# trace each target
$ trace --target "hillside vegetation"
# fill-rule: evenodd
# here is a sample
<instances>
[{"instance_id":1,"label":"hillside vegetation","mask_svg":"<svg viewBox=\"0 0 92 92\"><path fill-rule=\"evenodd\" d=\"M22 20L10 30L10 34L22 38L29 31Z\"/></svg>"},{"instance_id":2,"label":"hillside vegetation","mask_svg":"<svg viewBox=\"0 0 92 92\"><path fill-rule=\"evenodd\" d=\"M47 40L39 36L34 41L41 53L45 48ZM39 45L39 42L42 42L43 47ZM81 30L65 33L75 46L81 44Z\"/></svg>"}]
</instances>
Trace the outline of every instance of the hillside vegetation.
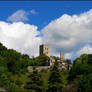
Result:
<instances>
[{"instance_id":1,"label":"hillside vegetation","mask_svg":"<svg viewBox=\"0 0 92 92\"><path fill-rule=\"evenodd\" d=\"M0 43L0 89L6 90L8 92L92 92L92 54L89 55L85 54L81 55L80 57L75 59L73 62L73 68L72 66L71 70L60 70L58 69L58 65L57 58L54 66L50 69L49 73L48 71L41 72L38 72L34 67L34 71L31 73L28 72L27 67L29 66L45 66L49 65L49 59L47 56L43 55L33 58L29 58L29 56L25 54L22 54L12 49L8 49Z\"/></svg>"}]
</instances>

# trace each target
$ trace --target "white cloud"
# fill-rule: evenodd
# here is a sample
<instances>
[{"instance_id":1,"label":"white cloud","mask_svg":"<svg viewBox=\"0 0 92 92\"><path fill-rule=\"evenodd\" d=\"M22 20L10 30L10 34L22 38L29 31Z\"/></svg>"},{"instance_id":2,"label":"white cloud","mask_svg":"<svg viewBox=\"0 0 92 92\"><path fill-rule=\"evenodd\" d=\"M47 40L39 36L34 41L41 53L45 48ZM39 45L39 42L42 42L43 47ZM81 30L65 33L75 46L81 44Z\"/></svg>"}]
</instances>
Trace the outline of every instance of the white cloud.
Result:
<instances>
[{"instance_id":1,"label":"white cloud","mask_svg":"<svg viewBox=\"0 0 92 92\"><path fill-rule=\"evenodd\" d=\"M66 53L65 55L65 59L71 59L72 54L70 53Z\"/></svg>"},{"instance_id":2,"label":"white cloud","mask_svg":"<svg viewBox=\"0 0 92 92\"><path fill-rule=\"evenodd\" d=\"M34 9L33 9L29 11L22 10L18 10L12 14L12 15L8 17L7 21L12 22L21 22L22 21L23 22L28 20L28 15L33 14L37 14L38 12Z\"/></svg>"},{"instance_id":3,"label":"white cloud","mask_svg":"<svg viewBox=\"0 0 92 92\"><path fill-rule=\"evenodd\" d=\"M38 55L39 44L41 43L41 39L43 43L50 45L51 51L51 55L59 55L60 52L64 52L66 58L71 58L73 52L73 56L78 55L85 52L87 53L87 49L86 51L84 50L86 47L89 48L90 54L92 51L91 46L87 45L88 44L92 41L92 9L87 12L83 13L79 15L73 15L71 16L67 14L65 14L58 18L52 21L46 26L41 30L43 37L37 37L38 34L39 36L39 32L37 30L37 26L32 25L28 24L24 24L23 22L18 22L19 21L27 20L27 16L25 11L21 11L21 13L17 13L18 11L8 18L8 21L12 21L12 22L16 21L17 23L11 23L13 24L6 23L1 21L0 24L0 42L1 42L6 46L9 48L12 48L23 53L26 53L30 55ZM35 14L36 11L34 10L29 12ZM19 15L21 16L18 16Z\"/></svg>"},{"instance_id":4,"label":"white cloud","mask_svg":"<svg viewBox=\"0 0 92 92\"><path fill-rule=\"evenodd\" d=\"M29 13L33 14L37 14L38 12L35 10L33 9L29 11L31 12Z\"/></svg>"},{"instance_id":5,"label":"white cloud","mask_svg":"<svg viewBox=\"0 0 92 92\"><path fill-rule=\"evenodd\" d=\"M44 28L43 30L42 28L43 38L43 43L48 44L51 46L51 54L56 53L63 52L68 53L72 52L76 52L81 48L87 44L88 44L88 42L92 40L92 9L90 10L89 11L79 15L72 15L72 16L65 14L58 18L52 21L45 27Z\"/></svg>"},{"instance_id":6,"label":"white cloud","mask_svg":"<svg viewBox=\"0 0 92 92\"><path fill-rule=\"evenodd\" d=\"M19 10L14 13L9 17L8 17L7 21L16 22L28 20L27 15L29 14L25 11L23 10Z\"/></svg>"},{"instance_id":7,"label":"white cloud","mask_svg":"<svg viewBox=\"0 0 92 92\"><path fill-rule=\"evenodd\" d=\"M10 24L5 22L0 21L0 42L4 44L6 47L15 49L16 50L22 53L28 54L30 56L37 56L39 51L39 45L41 42L41 38L36 36L39 35L39 31L37 31L37 26L28 24L24 24L23 22L19 22Z\"/></svg>"},{"instance_id":8,"label":"white cloud","mask_svg":"<svg viewBox=\"0 0 92 92\"><path fill-rule=\"evenodd\" d=\"M89 45L87 45L85 46L78 51L77 54L79 56L82 54L86 54L84 53L88 54L92 54L92 47Z\"/></svg>"}]
</instances>

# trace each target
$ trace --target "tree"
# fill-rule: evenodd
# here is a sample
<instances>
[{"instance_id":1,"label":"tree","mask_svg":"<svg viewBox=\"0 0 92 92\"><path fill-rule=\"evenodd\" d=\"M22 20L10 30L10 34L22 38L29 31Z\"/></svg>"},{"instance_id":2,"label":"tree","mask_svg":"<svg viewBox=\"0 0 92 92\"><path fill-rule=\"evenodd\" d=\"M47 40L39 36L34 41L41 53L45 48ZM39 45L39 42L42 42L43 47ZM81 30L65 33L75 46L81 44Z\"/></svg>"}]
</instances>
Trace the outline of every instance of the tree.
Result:
<instances>
[{"instance_id":1,"label":"tree","mask_svg":"<svg viewBox=\"0 0 92 92\"><path fill-rule=\"evenodd\" d=\"M87 63L88 59L88 55L87 54L83 54L80 56L81 62L82 64Z\"/></svg>"},{"instance_id":2,"label":"tree","mask_svg":"<svg viewBox=\"0 0 92 92\"><path fill-rule=\"evenodd\" d=\"M85 75L82 77L81 78L79 81L79 83L78 86L79 84L78 88L78 92L92 92L92 74L87 74L89 75Z\"/></svg>"},{"instance_id":3,"label":"tree","mask_svg":"<svg viewBox=\"0 0 92 92\"><path fill-rule=\"evenodd\" d=\"M69 74L69 78L68 76L69 83L73 84L71 85L76 85L76 89L77 87L76 91L73 92L92 92L92 54L87 54L89 55L86 54L81 55L79 58L78 58L74 60L74 62L73 66L70 71ZM74 84L75 79L77 81L78 85Z\"/></svg>"},{"instance_id":4,"label":"tree","mask_svg":"<svg viewBox=\"0 0 92 92\"><path fill-rule=\"evenodd\" d=\"M66 63L71 64L71 60L70 59L66 59L65 61Z\"/></svg>"},{"instance_id":5,"label":"tree","mask_svg":"<svg viewBox=\"0 0 92 92\"><path fill-rule=\"evenodd\" d=\"M87 63L92 65L92 54L89 54L88 57L88 62Z\"/></svg>"},{"instance_id":6,"label":"tree","mask_svg":"<svg viewBox=\"0 0 92 92\"><path fill-rule=\"evenodd\" d=\"M41 55L37 57L36 57L34 61L35 61L35 65L36 64L39 66L45 66L49 65L49 62L50 58L44 54L42 55Z\"/></svg>"},{"instance_id":7,"label":"tree","mask_svg":"<svg viewBox=\"0 0 92 92\"><path fill-rule=\"evenodd\" d=\"M59 65L57 61L54 63L53 69L52 67L51 72L51 74L48 81L48 88L47 92L62 92L62 83L61 76L59 68Z\"/></svg>"},{"instance_id":8,"label":"tree","mask_svg":"<svg viewBox=\"0 0 92 92\"><path fill-rule=\"evenodd\" d=\"M43 81L41 77L41 75L38 71L34 69L33 72L34 73L32 73L28 76L29 80L26 84L25 87L26 90L27 88L27 91L34 92L42 92L43 88Z\"/></svg>"},{"instance_id":9,"label":"tree","mask_svg":"<svg viewBox=\"0 0 92 92\"><path fill-rule=\"evenodd\" d=\"M70 59L66 59L65 61L67 64L67 68L69 71L70 67L70 64L72 64Z\"/></svg>"}]
</instances>

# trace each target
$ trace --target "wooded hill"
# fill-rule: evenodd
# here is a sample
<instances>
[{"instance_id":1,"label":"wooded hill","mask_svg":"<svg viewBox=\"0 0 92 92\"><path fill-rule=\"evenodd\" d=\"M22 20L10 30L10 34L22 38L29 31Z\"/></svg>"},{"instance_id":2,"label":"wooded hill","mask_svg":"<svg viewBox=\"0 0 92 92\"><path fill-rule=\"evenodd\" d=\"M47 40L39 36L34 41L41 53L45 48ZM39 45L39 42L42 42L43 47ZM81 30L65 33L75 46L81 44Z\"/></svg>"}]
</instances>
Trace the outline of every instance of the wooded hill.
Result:
<instances>
[{"instance_id":1,"label":"wooded hill","mask_svg":"<svg viewBox=\"0 0 92 92\"><path fill-rule=\"evenodd\" d=\"M50 59L48 57L44 55L33 58L29 58L29 56L25 54L25 55L18 52L12 49L8 49L0 43L0 89L4 89L8 92L92 92L92 54L89 55L85 54L81 55L80 57L75 59L73 62L73 68L72 66L71 70L60 70L58 69L58 65L57 58L54 65L48 73L48 71L40 72L38 72L34 67L34 71L31 73L28 72L27 67L30 66L45 66L49 64L46 62L44 62Z\"/></svg>"}]
</instances>

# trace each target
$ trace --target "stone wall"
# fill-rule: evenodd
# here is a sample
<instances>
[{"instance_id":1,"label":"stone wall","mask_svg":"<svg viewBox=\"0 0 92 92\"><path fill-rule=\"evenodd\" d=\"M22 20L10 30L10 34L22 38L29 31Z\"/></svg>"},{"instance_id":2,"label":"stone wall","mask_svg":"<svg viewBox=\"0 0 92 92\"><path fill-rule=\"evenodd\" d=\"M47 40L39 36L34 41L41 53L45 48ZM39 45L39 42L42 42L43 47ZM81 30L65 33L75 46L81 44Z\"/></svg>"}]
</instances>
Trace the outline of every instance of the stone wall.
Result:
<instances>
[{"instance_id":1,"label":"stone wall","mask_svg":"<svg viewBox=\"0 0 92 92\"><path fill-rule=\"evenodd\" d=\"M38 72L45 71L49 71L50 67L51 66L36 66L36 68L35 66L36 70L40 71ZM28 72L33 72L33 66L28 66Z\"/></svg>"}]
</instances>

